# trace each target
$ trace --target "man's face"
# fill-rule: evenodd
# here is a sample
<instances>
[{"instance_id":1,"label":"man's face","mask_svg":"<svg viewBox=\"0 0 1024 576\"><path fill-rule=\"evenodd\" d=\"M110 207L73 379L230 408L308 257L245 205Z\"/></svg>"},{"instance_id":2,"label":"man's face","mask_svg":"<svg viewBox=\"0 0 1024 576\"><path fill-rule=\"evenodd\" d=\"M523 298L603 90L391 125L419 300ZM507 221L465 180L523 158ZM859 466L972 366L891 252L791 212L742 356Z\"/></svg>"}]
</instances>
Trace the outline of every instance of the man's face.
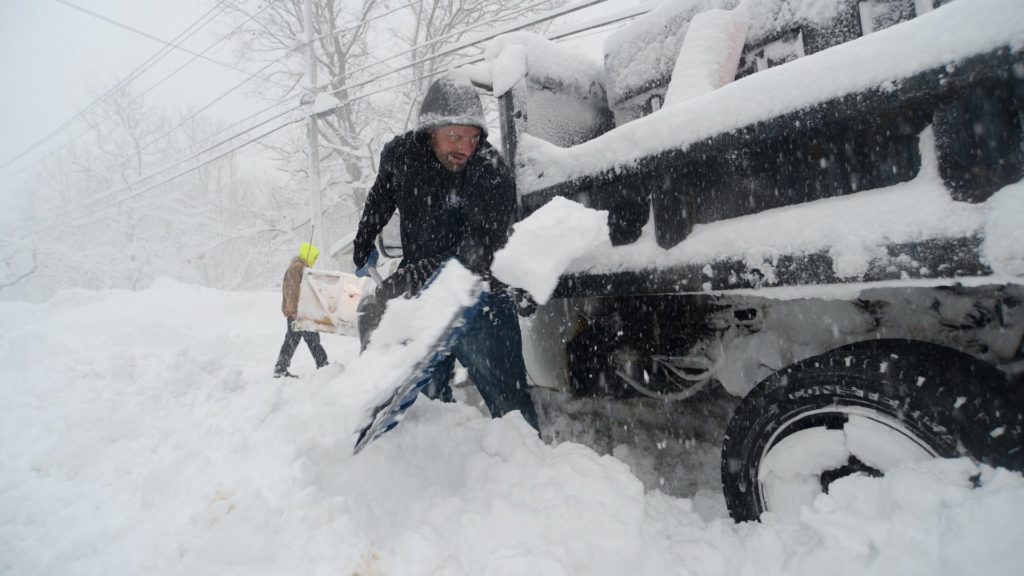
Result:
<instances>
[{"instance_id":1,"label":"man's face","mask_svg":"<svg viewBox=\"0 0 1024 576\"><path fill-rule=\"evenodd\" d=\"M433 130L431 137L432 148L439 161L450 171L459 172L464 169L477 148L481 135L481 131L478 127L463 125L448 125Z\"/></svg>"}]
</instances>

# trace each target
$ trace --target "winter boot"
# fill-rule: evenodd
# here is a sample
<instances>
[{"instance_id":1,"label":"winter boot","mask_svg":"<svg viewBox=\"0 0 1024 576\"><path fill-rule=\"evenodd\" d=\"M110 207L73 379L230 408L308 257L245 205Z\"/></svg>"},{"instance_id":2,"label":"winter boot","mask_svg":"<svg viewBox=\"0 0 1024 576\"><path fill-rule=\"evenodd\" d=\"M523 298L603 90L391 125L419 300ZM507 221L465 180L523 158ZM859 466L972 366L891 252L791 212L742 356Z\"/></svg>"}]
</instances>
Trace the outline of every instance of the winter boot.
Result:
<instances>
[{"instance_id":1,"label":"winter boot","mask_svg":"<svg viewBox=\"0 0 1024 576\"><path fill-rule=\"evenodd\" d=\"M285 368L276 368L274 372L274 378L288 377L291 378L297 378L297 376L293 374Z\"/></svg>"}]
</instances>

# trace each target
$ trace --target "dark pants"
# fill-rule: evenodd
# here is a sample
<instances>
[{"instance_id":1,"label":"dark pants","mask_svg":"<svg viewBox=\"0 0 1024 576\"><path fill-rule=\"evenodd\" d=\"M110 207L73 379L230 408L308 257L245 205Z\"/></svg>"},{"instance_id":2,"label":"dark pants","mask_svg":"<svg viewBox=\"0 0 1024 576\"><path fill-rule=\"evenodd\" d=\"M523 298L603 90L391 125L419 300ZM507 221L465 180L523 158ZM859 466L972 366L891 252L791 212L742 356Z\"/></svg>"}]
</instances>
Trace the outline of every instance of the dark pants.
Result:
<instances>
[{"instance_id":1,"label":"dark pants","mask_svg":"<svg viewBox=\"0 0 1024 576\"><path fill-rule=\"evenodd\" d=\"M317 369L327 365L328 361L327 355L320 343L319 333L312 331L293 331L291 324L292 320L287 319L287 332L283 343L281 347L278 359L275 367L275 371L280 372L287 370L301 338L305 341L315 361Z\"/></svg>"},{"instance_id":2,"label":"dark pants","mask_svg":"<svg viewBox=\"0 0 1024 576\"><path fill-rule=\"evenodd\" d=\"M429 366L430 382L422 391L428 397L448 402L452 401L451 379L456 359L465 367L493 417L499 417L516 410L520 411L526 421L539 432L538 418L527 384L520 329L512 296L504 292L484 298L478 305L483 308L470 322L448 356ZM379 321L383 307L374 302L364 310L367 322L360 316L360 334L364 349L371 332Z\"/></svg>"}]
</instances>

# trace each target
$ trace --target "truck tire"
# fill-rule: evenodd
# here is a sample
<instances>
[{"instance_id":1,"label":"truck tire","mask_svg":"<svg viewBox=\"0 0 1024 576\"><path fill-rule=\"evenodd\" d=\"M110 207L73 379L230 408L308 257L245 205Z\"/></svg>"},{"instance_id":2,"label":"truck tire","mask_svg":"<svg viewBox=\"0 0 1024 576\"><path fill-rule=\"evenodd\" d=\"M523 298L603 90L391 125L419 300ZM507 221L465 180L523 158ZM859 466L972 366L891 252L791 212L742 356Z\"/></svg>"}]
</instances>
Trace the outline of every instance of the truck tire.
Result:
<instances>
[{"instance_id":1,"label":"truck tire","mask_svg":"<svg viewBox=\"0 0 1024 576\"><path fill-rule=\"evenodd\" d=\"M735 410L728 426L722 454L723 491L730 513L737 522L757 520L767 510L791 518L838 478L857 472L877 476L902 463L940 457L968 456L977 462L1019 470L1024 468L1024 405L1019 391L1008 388L1006 377L992 366L959 351L929 343L905 340L875 340L848 345L788 366L760 382Z\"/></svg>"}]
</instances>

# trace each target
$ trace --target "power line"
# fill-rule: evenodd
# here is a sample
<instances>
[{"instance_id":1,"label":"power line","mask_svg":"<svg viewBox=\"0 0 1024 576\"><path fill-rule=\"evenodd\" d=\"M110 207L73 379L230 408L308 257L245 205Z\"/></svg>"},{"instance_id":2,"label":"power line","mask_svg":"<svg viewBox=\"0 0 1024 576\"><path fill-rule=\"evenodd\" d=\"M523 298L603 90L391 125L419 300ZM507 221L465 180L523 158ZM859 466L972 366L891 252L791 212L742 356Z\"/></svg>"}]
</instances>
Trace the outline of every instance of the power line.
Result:
<instances>
[{"instance_id":1,"label":"power line","mask_svg":"<svg viewBox=\"0 0 1024 576\"><path fill-rule=\"evenodd\" d=\"M162 181L130 194L83 214L68 217L62 221L66 224L106 209L161 186L196 170L286 127L307 120L305 116L286 122L216 156L178 173ZM140 183L166 172L191 160L195 159L202 154L217 147L241 134L246 133L283 115L298 109L297 107L285 111L259 124L192 155L172 165L150 174L139 178L132 182L100 197L89 201L75 208L76 210L125 190L129 190ZM356 96L347 100L337 107L348 106L357 101L398 87L451 71L458 67L481 61L482 57L468 61L463 61L452 67L438 70L373 91ZM49 219L61 218L57 216Z\"/></svg>"},{"instance_id":2,"label":"power line","mask_svg":"<svg viewBox=\"0 0 1024 576\"><path fill-rule=\"evenodd\" d=\"M461 35L472 30L488 24L488 21L481 21L472 24L464 28L456 30L383 58L348 71L348 74L355 74L384 63L404 55L413 53L417 51L430 46L454 36ZM550 2L550 0L541 0L523 9L523 11L528 11L539 6ZM395 72L415 65L422 62L422 59L402 68L391 69L388 73ZM351 88L359 86L346 86L333 91L332 94ZM318 90L325 89L331 87L329 82L318 87ZM602 2L607 0L596 0ZM482 41L487 38L479 40Z\"/></svg>"},{"instance_id":3,"label":"power line","mask_svg":"<svg viewBox=\"0 0 1024 576\"><path fill-rule=\"evenodd\" d=\"M389 15L402 9L407 8L419 3L422 0L414 0L406 4L396 7L374 16L362 19L359 23L342 28L334 31L334 35L344 32L357 29L372 21ZM313 38L314 43L315 42L331 36L331 34L322 34Z\"/></svg>"},{"instance_id":4,"label":"power line","mask_svg":"<svg viewBox=\"0 0 1024 576\"><path fill-rule=\"evenodd\" d=\"M167 130L157 137L146 142L140 146L139 152L145 151L157 142L162 140L171 134L176 130L239 88L247 82L261 73L271 66L288 57L284 56L270 61L261 68L199 109L188 116L173 127ZM197 156L213 148L215 148L232 139L256 128L266 123L298 108L298 105L246 130L197 153L193 154L192 157ZM235 27L232 31L209 46L204 52L233 34L244 25L244 23ZM281 100L262 110L242 120L242 122L287 101L287 98ZM252 20L258 22L255 18L273 4L269 3L266 6L255 14L251 15L245 14ZM108 197L112 193L108 193L87 201L83 205L91 204L104 198ZM164 172L169 168L164 168L155 173L146 176L139 180L144 180ZM156 84L158 85L185 66L183 66ZM372 20L380 16L375 16L364 19L364 22ZM131 100L133 102L145 94L144 92ZM184 162L179 162L170 166L170 169L177 166ZM155 85L146 90L147 92L156 86ZM195 60L194 58L184 65L186 65ZM202 141L204 142L209 141L209 139ZM237 122L231 126L237 125Z\"/></svg>"},{"instance_id":5,"label":"power line","mask_svg":"<svg viewBox=\"0 0 1024 576\"><path fill-rule=\"evenodd\" d=\"M594 30L613 24L619 23L639 17L650 12L650 8L635 8L606 16L590 21L581 23L556 32L547 37L550 40L555 40L564 39L575 35Z\"/></svg>"},{"instance_id":6,"label":"power line","mask_svg":"<svg viewBox=\"0 0 1024 576\"><path fill-rule=\"evenodd\" d=\"M69 224L80 219L102 211L141 195L188 174L193 172L261 139L290 125L305 121L305 116L283 123L230 149L187 169L181 171L163 180L110 202L85 213L70 217L63 221L63 224ZM118 189L118 191L129 189L142 181L150 178L154 175L150 175Z\"/></svg>"},{"instance_id":7,"label":"power line","mask_svg":"<svg viewBox=\"0 0 1024 576\"><path fill-rule=\"evenodd\" d=\"M186 123L274 64L286 59L287 55L273 60L224 93L220 95L180 122L176 126L143 145L141 150L145 150L154 143L161 140ZM41 141L0 167L1 169L25 155L44 141L57 134L90 109L104 100L134 77L119 83L110 90L73 118L64 124ZM237 26L230 32L208 46L203 51L134 98L129 102L134 102L161 84L191 63L214 46L236 33L245 23ZM10 175L1 181L7 181L42 161L95 129L95 128L78 135L62 146ZM273 5L274 0L269 0L267 4L254 14L249 14L243 11L228 0L222 0L218 5L226 4L230 7L243 13L252 21L259 23L256 17ZM417 3L414 1L391 10L382 14L369 17L345 29L353 29L364 25L368 22ZM111 113L99 122L104 122L115 114ZM285 102L291 98L285 98L278 101L277 104Z\"/></svg>"},{"instance_id":8,"label":"power line","mask_svg":"<svg viewBox=\"0 0 1024 576\"><path fill-rule=\"evenodd\" d=\"M478 37L457 44L451 47L391 70L383 75L358 83L341 87L330 92L332 94L336 94L342 91L370 84L384 76L413 67L431 60L454 53L479 43L513 31L519 30L605 2L607 0L584 0L567 7L556 9L544 14L532 17L521 23L512 23ZM353 73L364 69L370 65L352 71ZM434 42L430 41L424 45L428 45ZM446 35L450 37L454 33ZM540 2L534 5L544 3Z\"/></svg>"},{"instance_id":9,"label":"power line","mask_svg":"<svg viewBox=\"0 0 1024 576\"><path fill-rule=\"evenodd\" d=\"M98 129L98 125L102 124L116 114L112 112L99 121L97 125L75 136L57 148L6 177L1 182L5 182L52 156L86 135ZM196 61L199 57L198 54L132 98L128 103L134 103ZM204 48L199 54L204 54L217 45L231 37L246 24L242 23ZM255 18L272 6L274 0L268 0L265 6L254 14L245 14L248 18L255 21ZM246 81L251 79L270 66L268 65L249 76ZM201 109L200 112L227 95L226 93ZM199 114L195 113L184 120L176 128ZM288 56L272 60L271 64L279 62ZM231 8L239 9L232 4L226 2ZM163 134L158 140L167 135Z\"/></svg>"},{"instance_id":10,"label":"power line","mask_svg":"<svg viewBox=\"0 0 1024 576\"><path fill-rule=\"evenodd\" d=\"M216 156L171 176L158 183L132 193L91 211L68 218L64 222L70 222L95 213L145 193L194 171L288 126L306 120L305 116L286 122ZM79 206L79 208L138 185L142 182L167 172L216 148L233 139L286 114L298 110L301 105L284 111L213 145L191 155L174 164L142 177L129 184ZM350 98L337 107L345 107L370 96L447 72L459 67L483 61L483 56L462 61L450 67L434 71L423 75ZM639 12L627 15L610 18L578 27L548 38L552 40L561 38L638 16ZM538 23L605 0L597 0L572 7L558 14L551 13L535 18L511 28L507 27L499 34L528 27ZM431 60L471 45L462 43L467 45L438 53L423 60ZM406 66L359 84L361 86L388 76L408 67ZM284 102L280 101L250 116L250 118L260 114ZM478 43L490 38L485 37L472 41Z\"/></svg>"},{"instance_id":11,"label":"power line","mask_svg":"<svg viewBox=\"0 0 1024 576\"><path fill-rule=\"evenodd\" d=\"M1 169L19 159L67 127L93 107L106 99L122 86L133 79L136 75L117 85L87 107L73 118L32 146L0 167ZM265 70L271 65L282 60L287 57L282 57L272 61L256 72L250 75L244 80L191 115L173 128L154 140L146 144L143 149L155 142L161 140L178 128L225 97L231 92L237 89L243 84ZM414 47L403 52L350 71L353 74L392 59L403 54L432 45L440 41L458 34L462 34L481 24L478 23L472 26L458 30ZM410 67L423 62L434 59L436 56L445 55L452 52L447 51L418 60L410 65L391 70L383 75L372 78L365 82L352 85L347 85L332 91L332 95L345 90L356 88L376 81L390 74ZM168 79L218 43L229 37L239 29L241 24L223 37L209 46L200 53L196 54L194 58L149 88L141 94L132 99L133 102ZM534 22L530 22L523 27L562 15L605 1L606 0L590 0L556 12L546 18L539 19ZM361 26L370 21L374 20L403 8L411 6L417 2L410 2L382 14L368 17L345 29L352 29ZM54 151L35 162L13 173L2 181L6 181L23 172L57 151ZM272 5L272 1L254 15L246 15L255 22L255 17ZM91 130L77 136L59 149L64 148L91 131ZM461 49L494 36L490 36L476 40L457 49ZM221 0L208 14L225 3L234 8L232 3ZM79 8L65 0L56 0L72 7ZM543 0L527 8L526 10L544 3L548 0ZM113 115L113 113L104 118L101 123L105 121Z\"/></svg>"},{"instance_id":12,"label":"power line","mask_svg":"<svg viewBox=\"0 0 1024 576\"><path fill-rule=\"evenodd\" d=\"M273 121L287 114L298 110L302 106L295 106L258 123L219 141L201 150L190 153L183 158L171 164L166 165L154 171L136 178L133 182L88 200L61 214L52 216L48 219L58 219L67 217L70 212L82 209L103 201L117 194L174 169L218 148L227 143ZM246 120L262 113L278 105L274 104L246 118ZM170 178L172 180L208 163L207 162ZM296 121L291 121L264 134L266 136ZM200 144L207 142L212 138L208 138L200 142ZM223 157L223 154L215 158ZM238 148L233 148L230 152Z\"/></svg>"},{"instance_id":13,"label":"power line","mask_svg":"<svg viewBox=\"0 0 1024 576\"><path fill-rule=\"evenodd\" d=\"M146 150L156 143L161 141L178 129L235 91L271 66L277 63L277 61L271 61L212 100L182 120L177 124L159 136L141 145L139 151L141 152Z\"/></svg>"},{"instance_id":14,"label":"power line","mask_svg":"<svg viewBox=\"0 0 1024 576\"><path fill-rule=\"evenodd\" d=\"M57 2L94 17L147 38L192 55L200 57L210 62L230 69L234 69L232 66L211 58L202 55L183 47L179 44L167 41L102 15L77 5L67 0L54 0Z\"/></svg>"},{"instance_id":15,"label":"power line","mask_svg":"<svg viewBox=\"0 0 1024 576\"><path fill-rule=\"evenodd\" d=\"M138 77L170 52L169 46L163 46L125 77L66 121L18 154L0 165L1 170L12 164L65 130L87 114L91 110L108 99L119 90ZM182 33L175 37L174 41L186 39L199 30L206 23L200 24L224 4L226 0L220 0L220 2L187 27ZM14 174L20 173L23 169Z\"/></svg>"}]
</instances>

